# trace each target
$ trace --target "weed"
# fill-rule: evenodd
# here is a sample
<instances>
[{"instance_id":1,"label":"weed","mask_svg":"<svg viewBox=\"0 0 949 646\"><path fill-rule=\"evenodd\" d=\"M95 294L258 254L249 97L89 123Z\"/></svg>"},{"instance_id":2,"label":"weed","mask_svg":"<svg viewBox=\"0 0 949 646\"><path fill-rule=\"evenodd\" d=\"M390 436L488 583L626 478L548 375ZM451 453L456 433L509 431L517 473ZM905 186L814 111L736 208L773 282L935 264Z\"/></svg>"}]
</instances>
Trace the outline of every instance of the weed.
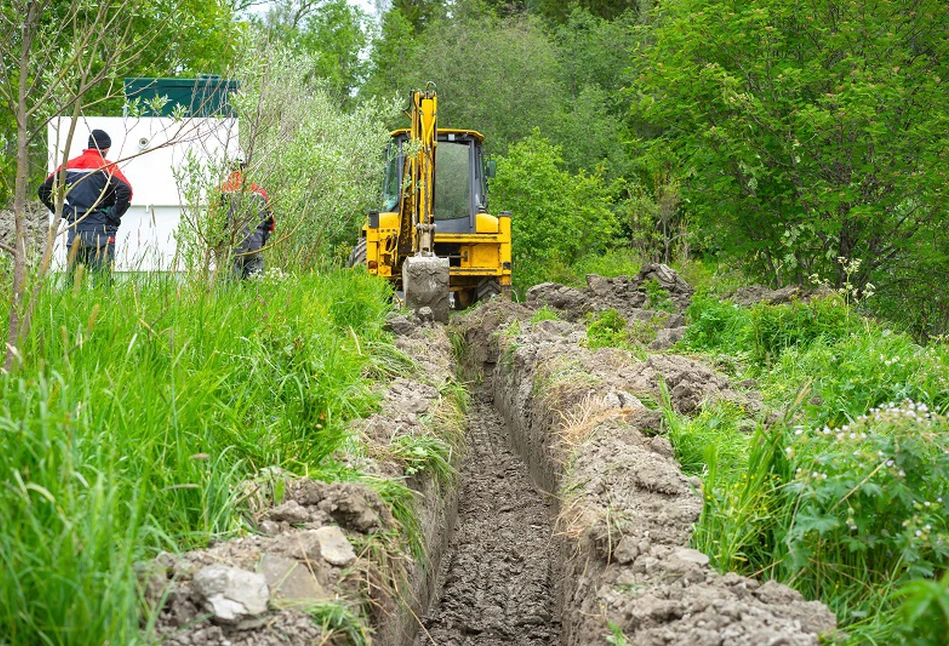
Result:
<instances>
[{"instance_id":1,"label":"weed","mask_svg":"<svg viewBox=\"0 0 949 646\"><path fill-rule=\"evenodd\" d=\"M675 310L675 306L671 299L668 291L662 287L658 280L654 279L649 279L644 282L642 286L646 293L646 307L650 309L670 312Z\"/></svg>"},{"instance_id":2,"label":"weed","mask_svg":"<svg viewBox=\"0 0 949 646\"><path fill-rule=\"evenodd\" d=\"M558 313L545 304L542 308L538 309L530 318L530 323L535 323L546 320L561 320Z\"/></svg>"},{"instance_id":3,"label":"weed","mask_svg":"<svg viewBox=\"0 0 949 646\"><path fill-rule=\"evenodd\" d=\"M394 457L403 463L406 476L413 476L423 473L430 473L440 485L448 484L455 473L451 463L451 447L442 439L427 435L413 434L399 436L394 439L390 447Z\"/></svg>"},{"instance_id":4,"label":"weed","mask_svg":"<svg viewBox=\"0 0 949 646\"><path fill-rule=\"evenodd\" d=\"M386 286L364 274L343 272L213 286L165 276L143 276L115 282L113 287L87 285L81 290L47 290L38 296L35 334L22 350L29 359L17 373L0 380L0 469L8 485L0 490L0 559L7 574L0 579L0 634L13 635L16 643L132 643L138 638L140 605L132 564L162 549L175 551L206 545L210 539L230 536L240 529L248 506L239 486L268 465L293 473L319 473L346 439L348 421L376 409L377 401L365 376L374 370L367 350L385 342ZM398 365L401 359L391 352L389 364Z\"/></svg>"},{"instance_id":5,"label":"weed","mask_svg":"<svg viewBox=\"0 0 949 646\"><path fill-rule=\"evenodd\" d=\"M617 310L610 308L589 316L587 326L586 348L593 349L608 347L630 348L630 338L626 328L626 319L621 316Z\"/></svg>"},{"instance_id":6,"label":"weed","mask_svg":"<svg viewBox=\"0 0 949 646\"><path fill-rule=\"evenodd\" d=\"M923 579L916 579L906 584L895 593L895 597L904 599L900 609L904 638L914 637L916 643L931 644L940 644L949 632L949 571L938 581Z\"/></svg>"},{"instance_id":7,"label":"weed","mask_svg":"<svg viewBox=\"0 0 949 646\"><path fill-rule=\"evenodd\" d=\"M606 637L606 642L612 646L627 646L628 642L620 627L613 622L608 622L607 627L611 634Z\"/></svg>"},{"instance_id":8,"label":"weed","mask_svg":"<svg viewBox=\"0 0 949 646\"><path fill-rule=\"evenodd\" d=\"M356 611L354 611L339 601L326 601L309 606L303 609L320 625L324 632L330 633L325 638L330 639L335 633L346 637L346 643L356 646L366 646L371 643L371 631Z\"/></svg>"}]
</instances>

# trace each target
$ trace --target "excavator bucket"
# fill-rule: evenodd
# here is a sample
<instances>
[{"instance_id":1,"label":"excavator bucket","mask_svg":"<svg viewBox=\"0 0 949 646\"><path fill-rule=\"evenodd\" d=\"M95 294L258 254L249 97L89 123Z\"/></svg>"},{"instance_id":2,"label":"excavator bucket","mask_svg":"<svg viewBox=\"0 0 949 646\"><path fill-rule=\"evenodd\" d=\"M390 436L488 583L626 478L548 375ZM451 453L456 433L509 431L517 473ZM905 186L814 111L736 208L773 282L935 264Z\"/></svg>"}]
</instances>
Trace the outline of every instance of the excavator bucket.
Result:
<instances>
[{"instance_id":1,"label":"excavator bucket","mask_svg":"<svg viewBox=\"0 0 949 646\"><path fill-rule=\"evenodd\" d=\"M417 312L424 307L430 308L435 320L447 323L450 311L449 290L449 259L435 256L422 256L418 255L406 258L403 264L403 275L402 282L405 300L405 304L409 310Z\"/></svg>"}]
</instances>

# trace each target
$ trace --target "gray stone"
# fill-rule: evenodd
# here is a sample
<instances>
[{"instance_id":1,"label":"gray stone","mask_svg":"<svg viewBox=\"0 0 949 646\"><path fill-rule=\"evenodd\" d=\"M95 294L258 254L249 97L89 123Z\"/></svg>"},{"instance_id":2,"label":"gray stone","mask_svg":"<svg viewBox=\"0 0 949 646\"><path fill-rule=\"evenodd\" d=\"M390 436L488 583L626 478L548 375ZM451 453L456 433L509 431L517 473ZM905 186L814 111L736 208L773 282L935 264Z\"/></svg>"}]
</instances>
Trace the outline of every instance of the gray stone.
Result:
<instances>
[{"instance_id":1,"label":"gray stone","mask_svg":"<svg viewBox=\"0 0 949 646\"><path fill-rule=\"evenodd\" d=\"M613 289L612 282L607 278L594 274L586 274L586 281L591 292L598 296L606 296L612 293Z\"/></svg>"},{"instance_id":2,"label":"gray stone","mask_svg":"<svg viewBox=\"0 0 949 646\"><path fill-rule=\"evenodd\" d=\"M289 500L274 508L268 515L270 519L276 521L284 521L290 523L303 523L309 521L309 514L307 509L294 500Z\"/></svg>"},{"instance_id":3,"label":"gray stone","mask_svg":"<svg viewBox=\"0 0 949 646\"><path fill-rule=\"evenodd\" d=\"M624 536L614 550L612 556L614 561L623 565L628 565L633 563L640 554L640 550L634 538L629 536Z\"/></svg>"},{"instance_id":4,"label":"gray stone","mask_svg":"<svg viewBox=\"0 0 949 646\"><path fill-rule=\"evenodd\" d=\"M323 559L329 563L336 566L345 567L354 561L356 557L352 545L343 533L339 526L332 525L321 527L313 532L319 541L320 553Z\"/></svg>"},{"instance_id":5,"label":"gray stone","mask_svg":"<svg viewBox=\"0 0 949 646\"><path fill-rule=\"evenodd\" d=\"M706 554L694 549L683 547L679 547L674 551L673 556L678 559L684 561L697 564L703 567L709 565L709 558Z\"/></svg>"},{"instance_id":6,"label":"gray stone","mask_svg":"<svg viewBox=\"0 0 949 646\"><path fill-rule=\"evenodd\" d=\"M206 610L212 614L212 620L219 623L236 624L246 618L266 612L268 607L269 591L265 577L260 574L221 564L217 564L200 569L193 577L193 583L195 590L203 601Z\"/></svg>"},{"instance_id":7,"label":"gray stone","mask_svg":"<svg viewBox=\"0 0 949 646\"><path fill-rule=\"evenodd\" d=\"M309 605L313 602L330 599L331 597L306 565L297 560L270 554L264 554L261 558L260 568L270 590L271 596L271 602L280 607L286 607L302 605Z\"/></svg>"},{"instance_id":8,"label":"gray stone","mask_svg":"<svg viewBox=\"0 0 949 646\"><path fill-rule=\"evenodd\" d=\"M612 408L633 409L644 408L642 402L635 396L623 390L611 390L604 398L604 405L608 408Z\"/></svg>"},{"instance_id":9,"label":"gray stone","mask_svg":"<svg viewBox=\"0 0 949 646\"><path fill-rule=\"evenodd\" d=\"M387 330L398 336L406 336L412 333L416 326L408 317L401 315L392 315L385 321L384 326Z\"/></svg>"}]
</instances>

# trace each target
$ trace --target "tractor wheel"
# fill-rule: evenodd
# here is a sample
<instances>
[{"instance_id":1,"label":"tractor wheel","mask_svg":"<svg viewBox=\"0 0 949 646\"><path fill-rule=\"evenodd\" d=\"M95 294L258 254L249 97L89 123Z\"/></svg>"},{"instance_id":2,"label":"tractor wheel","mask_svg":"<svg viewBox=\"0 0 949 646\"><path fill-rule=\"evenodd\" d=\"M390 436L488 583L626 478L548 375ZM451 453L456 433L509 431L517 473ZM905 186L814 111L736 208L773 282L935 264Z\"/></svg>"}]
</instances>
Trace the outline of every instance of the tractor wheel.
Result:
<instances>
[{"instance_id":1,"label":"tractor wheel","mask_svg":"<svg viewBox=\"0 0 949 646\"><path fill-rule=\"evenodd\" d=\"M454 309L460 311L468 308L474 303L477 297L477 289L464 289L456 291L453 295Z\"/></svg>"},{"instance_id":2,"label":"tractor wheel","mask_svg":"<svg viewBox=\"0 0 949 646\"><path fill-rule=\"evenodd\" d=\"M477 291L477 302L485 301L501 294L501 288L496 278L485 278L478 284Z\"/></svg>"},{"instance_id":3,"label":"tractor wheel","mask_svg":"<svg viewBox=\"0 0 949 646\"><path fill-rule=\"evenodd\" d=\"M365 238L361 238L352 250L347 263L347 267L365 266L367 261L366 259L367 255L367 242Z\"/></svg>"}]
</instances>

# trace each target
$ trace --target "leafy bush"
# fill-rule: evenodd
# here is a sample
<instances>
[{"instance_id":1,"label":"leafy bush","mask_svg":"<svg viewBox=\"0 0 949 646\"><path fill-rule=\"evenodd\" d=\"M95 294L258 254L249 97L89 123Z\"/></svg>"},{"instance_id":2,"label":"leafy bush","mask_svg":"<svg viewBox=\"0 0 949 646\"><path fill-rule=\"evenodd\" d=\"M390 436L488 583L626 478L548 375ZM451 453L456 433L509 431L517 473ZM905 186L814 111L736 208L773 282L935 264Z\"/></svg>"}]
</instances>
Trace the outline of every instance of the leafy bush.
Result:
<instances>
[{"instance_id":1,"label":"leafy bush","mask_svg":"<svg viewBox=\"0 0 949 646\"><path fill-rule=\"evenodd\" d=\"M944 498L949 484L949 419L929 412L927 405L907 401L874 409L850 423L836 428L797 429L795 439L786 449L795 473L786 486L786 510L793 510L777 537L775 561L780 579L793 581L806 596L823 596L845 624L880 613L894 613L893 587L916 577L932 577L949 563L949 499Z\"/></svg>"},{"instance_id":2,"label":"leafy bush","mask_svg":"<svg viewBox=\"0 0 949 646\"><path fill-rule=\"evenodd\" d=\"M627 329L627 323L625 318L621 316L617 310L610 308L590 316L587 325L587 335L586 346L591 349L606 347L629 347L630 338Z\"/></svg>"},{"instance_id":3,"label":"leafy bush","mask_svg":"<svg viewBox=\"0 0 949 646\"><path fill-rule=\"evenodd\" d=\"M785 449L796 467L794 479L787 486L788 493L796 498L794 516L787 530L788 559L781 565L795 575L817 579L817 570L831 563L842 573L858 570L866 576L889 582L916 576L931 576L949 558L949 497L942 499L949 489L949 421L943 416L931 413L926 405L907 401L878 408L844 426L795 430L796 439Z\"/></svg>"},{"instance_id":4,"label":"leafy bush","mask_svg":"<svg viewBox=\"0 0 949 646\"><path fill-rule=\"evenodd\" d=\"M807 303L799 301L780 305L755 304L750 310L753 343L752 356L755 362L762 365L778 358L783 351L790 347L805 346L819 341L828 343L849 337L850 333L859 329L859 321L835 295L827 298L816 298Z\"/></svg>"},{"instance_id":5,"label":"leafy bush","mask_svg":"<svg viewBox=\"0 0 949 646\"><path fill-rule=\"evenodd\" d=\"M690 348L757 359L761 363L745 365L770 403L787 411L782 422L761 425L751 438L740 432L728 411L710 407L692 419L683 419L668 410L670 436L684 466L703 475L704 510L693 536L695 546L709 554L716 568L776 578L831 606L853 643L927 642L924 619L933 617L932 577L949 567L949 508L944 497L949 481L949 422L941 413L949 403L949 350L943 342L920 347L909 337L857 317L851 308L834 299L746 309L698 295L687 313L691 324L685 340ZM901 630L896 588L915 580L907 589L906 613L913 613L920 630Z\"/></svg>"},{"instance_id":6,"label":"leafy bush","mask_svg":"<svg viewBox=\"0 0 949 646\"><path fill-rule=\"evenodd\" d=\"M686 313L689 324L682 343L692 349L721 351L732 353L748 344L751 333L751 320L747 310L734 304L706 296L695 295Z\"/></svg>"},{"instance_id":7,"label":"leafy bush","mask_svg":"<svg viewBox=\"0 0 949 646\"><path fill-rule=\"evenodd\" d=\"M324 66L319 55L308 54L251 30L245 36L241 47L245 54L234 74L241 79L241 87L231 100L238 114L242 152L247 162L247 178L267 190L275 216L276 228L267 256L268 262L286 269L309 269L330 264L335 248L353 243L367 208L372 207L381 182L382 164L381 153L389 137L385 123L395 112L394 105L370 101L343 111L329 81L312 77L312 72ZM192 163L185 168L180 179L191 206L183 215L185 223L178 235L185 260L189 265L205 268L209 262L206 246L214 244L221 226L215 226L206 206L208 197L223 180L228 171L221 162L205 166Z\"/></svg>"},{"instance_id":8,"label":"leafy bush","mask_svg":"<svg viewBox=\"0 0 949 646\"><path fill-rule=\"evenodd\" d=\"M949 402L949 348L944 344L934 343L925 348L915 344L910 337L867 322L862 330L831 344L814 344L807 348L795 347L787 349L770 368L769 385L772 396L791 396L806 383L816 397L803 405L813 425L833 424L840 425L865 413L870 409L890 402L908 399L927 402L932 407L943 410Z\"/></svg>"},{"instance_id":9,"label":"leafy bush","mask_svg":"<svg viewBox=\"0 0 949 646\"><path fill-rule=\"evenodd\" d=\"M662 311L675 311L675 306L671 299L668 291L662 287L658 280L654 279L644 281L643 286L646 292L646 302L645 304L647 308Z\"/></svg>"},{"instance_id":10,"label":"leafy bush","mask_svg":"<svg viewBox=\"0 0 949 646\"><path fill-rule=\"evenodd\" d=\"M940 580L918 579L910 582L897 591L897 596L904 599L900 612L903 623L902 630L903 638L917 644L935 645L944 643L945 637L949 632L949 571Z\"/></svg>"},{"instance_id":11,"label":"leafy bush","mask_svg":"<svg viewBox=\"0 0 949 646\"><path fill-rule=\"evenodd\" d=\"M498 174L490 185L493 211L507 210L512 212L514 272L515 286L520 290L550 278L549 268L560 263L569 266L586 255L600 254L607 249L616 229L615 217L610 208L611 201L608 188L599 176L580 173L574 176L565 170L561 152L535 131L532 135L512 146L507 156L498 159Z\"/></svg>"}]
</instances>

